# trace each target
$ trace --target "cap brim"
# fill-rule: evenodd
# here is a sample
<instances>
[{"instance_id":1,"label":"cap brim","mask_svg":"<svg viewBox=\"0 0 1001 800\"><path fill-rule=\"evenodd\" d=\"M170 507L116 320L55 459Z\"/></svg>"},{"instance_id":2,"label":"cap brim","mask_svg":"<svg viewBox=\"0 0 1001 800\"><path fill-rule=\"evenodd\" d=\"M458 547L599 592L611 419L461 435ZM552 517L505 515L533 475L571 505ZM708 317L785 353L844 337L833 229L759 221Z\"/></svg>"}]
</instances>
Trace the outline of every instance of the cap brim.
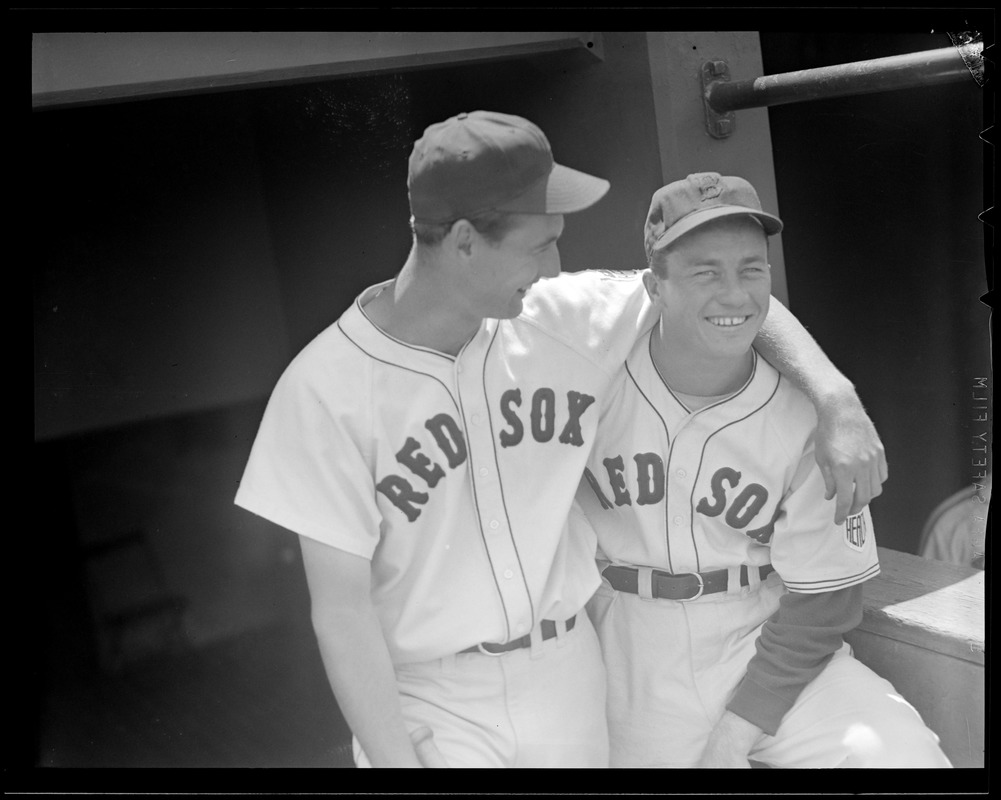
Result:
<instances>
[{"instance_id":1,"label":"cap brim","mask_svg":"<svg viewBox=\"0 0 1001 800\"><path fill-rule=\"evenodd\" d=\"M546 213L556 214L576 212L585 209L598 202L609 190L611 182L555 163L548 180L546 194Z\"/></svg>"},{"instance_id":2,"label":"cap brim","mask_svg":"<svg viewBox=\"0 0 1001 800\"><path fill-rule=\"evenodd\" d=\"M743 206L715 206L703 211L697 211L687 216L670 227L651 247L652 253L661 250L692 230L716 219L731 216L751 216L757 219L762 225L766 234L770 236L779 233L783 227L782 220L770 214Z\"/></svg>"},{"instance_id":3,"label":"cap brim","mask_svg":"<svg viewBox=\"0 0 1001 800\"><path fill-rule=\"evenodd\" d=\"M607 192L611 186L608 181L555 163L549 174L520 195L506 202L494 206L494 210L512 213L543 214L564 214L583 210L598 202Z\"/></svg>"}]
</instances>

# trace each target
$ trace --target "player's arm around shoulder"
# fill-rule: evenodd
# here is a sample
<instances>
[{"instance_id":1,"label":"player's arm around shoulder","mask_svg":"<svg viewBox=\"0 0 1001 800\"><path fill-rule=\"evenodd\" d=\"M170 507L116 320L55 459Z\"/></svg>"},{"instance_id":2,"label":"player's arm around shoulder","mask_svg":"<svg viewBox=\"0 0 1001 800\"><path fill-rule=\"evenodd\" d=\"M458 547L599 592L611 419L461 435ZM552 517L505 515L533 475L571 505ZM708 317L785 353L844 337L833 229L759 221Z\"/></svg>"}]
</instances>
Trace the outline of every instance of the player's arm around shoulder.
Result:
<instances>
[{"instance_id":1,"label":"player's arm around shoulder","mask_svg":"<svg viewBox=\"0 0 1001 800\"><path fill-rule=\"evenodd\" d=\"M772 296L768 315L755 342L755 348L789 380L807 395L816 408L819 418L816 458L821 468L828 498L836 497L835 518L839 524L850 514L856 514L881 492L888 473L884 448L872 420L868 416L853 385L834 365L806 329L782 303Z\"/></svg>"},{"instance_id":2,"label":"player's arm around shoulder","mask_svg":"<svg viewBox=\"0 0 1001 800\"><path fill-rule=\"evenodd\" d=\"M542 328L577 351L590 354L594 358L617 366L625 357L635 339L654 324L656 317L642 282L642 270L615 271L611 270L585 270L580 272L562 273L558 277L540 280L527 295L521 319Z\"/></svg>"},{"instance_id":3,"label":"player's arm around shoulder","mask_svg":"<svg viewBox=\"0 0 1001 800\"><path fill-rule=\"evenodd\" d=\"M300 536L303 560L311 602L311 617L325 669L342 713L373 766L421 767L402 717L393 665L371 597L371 562L366 558L325 544L305 536Z\"/></svg>"},{"instance_id":4,"label":"player's arm around shoulder","mask_svg":"<svg viewBox=\"0 0 1001 800\"><path fill-rule=\"evenodd\" d=\"M816 460L816 439L815 412L804 397L792 394L776 419L775 438L791 451L799 448L787 462L786 490L781 502L782 513L777 516L769 544L771 563L791 592L815 593L832 592L865 582L879 573L878 554L870 510L867 506L839 522L835 521L835 499L827 495L824 476Z\"/></svg>"}]
</instances>

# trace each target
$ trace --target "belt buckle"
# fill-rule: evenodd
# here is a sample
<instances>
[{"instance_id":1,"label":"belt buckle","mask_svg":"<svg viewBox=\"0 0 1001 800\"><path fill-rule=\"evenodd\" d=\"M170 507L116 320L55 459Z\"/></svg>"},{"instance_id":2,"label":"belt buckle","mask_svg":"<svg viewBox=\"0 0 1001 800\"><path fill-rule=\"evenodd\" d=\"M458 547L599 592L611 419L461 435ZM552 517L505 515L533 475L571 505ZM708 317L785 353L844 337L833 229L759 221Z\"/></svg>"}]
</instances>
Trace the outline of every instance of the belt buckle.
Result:
<instances>
[{"instance_id":1,"label":"belt buckle","mask_svg":"<svg viewBox=\"0 0 1001 800\"><path fill-rule=\"evenodd\" d=\"M499 657L505 654L505 651L495 652L490 651L484 648L485 643L481 642L476 645L478 651L486 655L493 657Z\"/></svg>"},{"instance_id":2,"label":"belt buckle","mask_svg":"<svg viewBox=\"0 0 1001 800\"><path fill-rule=\"evenodd\" d=\"M703 596L705 585L701 573L687 573L690 575L694 575L698 581L698 589L695 595L691 597L678 599L677 602L688 602L693 601Z\"/></svg>"}]
</instances>

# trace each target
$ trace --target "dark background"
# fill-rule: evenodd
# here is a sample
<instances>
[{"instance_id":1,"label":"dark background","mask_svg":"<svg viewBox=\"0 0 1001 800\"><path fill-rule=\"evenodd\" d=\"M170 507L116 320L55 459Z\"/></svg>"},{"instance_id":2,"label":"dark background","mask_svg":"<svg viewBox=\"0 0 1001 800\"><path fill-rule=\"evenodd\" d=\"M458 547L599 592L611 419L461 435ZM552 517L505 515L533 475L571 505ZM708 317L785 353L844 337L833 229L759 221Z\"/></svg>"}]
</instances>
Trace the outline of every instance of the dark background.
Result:
<instances>
[{"instance_id":1,"label":"dark background","mask_svg":"<svg viewBox=\"0 0 1001 800\"><path fill-rule=\"evenodd\" d=\"M608 32L603 63L554 55L277 87L34 112L29 121L31 180L23 197L32 218L35 409L34 459L35 513L26 546L27 583L17 600L28 639L22 699L29 705L14 764L47 767L147 766L292 767L348 764L345 729L327 685L308 623L308 600L295 536L233 506L233 496L271 386L293 354L341 313L363 287L394 275L408 251L405 157L425 126L462 110L489 108L525 115L546 130L560 162L610 178L614 187L598 209L569 217L561 249L565 269L643 267L641 228L650 194L662 184L644 33ZM972 480L970 435L978 431L971 391L975 378L992 376L988 344L984 229L976 216L987 206L982 143L985 92L971 82L780 107L770 110L790 307L857 387L886 445L892 477L871 509L881 545L913 553L923 520L938 502ZM944 33L761 32L765 74L949 46ZM183 648L168 655L154 638L129 644L125 668L113 669L107 624L99 617L105 593L140 593L154 587L179 600ZM138 528L144 556L102 580L92 546Z\"/></svg>"}]
</instances>

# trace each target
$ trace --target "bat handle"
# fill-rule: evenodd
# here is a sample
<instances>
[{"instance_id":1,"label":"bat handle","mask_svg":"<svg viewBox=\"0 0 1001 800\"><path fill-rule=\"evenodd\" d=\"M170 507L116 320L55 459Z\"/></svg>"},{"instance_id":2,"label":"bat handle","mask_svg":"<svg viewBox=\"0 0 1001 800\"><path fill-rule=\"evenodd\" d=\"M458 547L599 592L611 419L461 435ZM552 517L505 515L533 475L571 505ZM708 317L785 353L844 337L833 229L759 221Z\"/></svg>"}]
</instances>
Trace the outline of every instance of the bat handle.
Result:
<instances>
[{"instance_id":1,"label":"bat handle","mask_svg":"<svg viewBox=\"0 0 1001 800\"><path fill-rule=\"evenodd\" d=\"M448 766L433 740L433 732L429 727L423 726L413 731L410 736L419 760L425 768L447 768Z\"/></svg>"}]
</instances>

